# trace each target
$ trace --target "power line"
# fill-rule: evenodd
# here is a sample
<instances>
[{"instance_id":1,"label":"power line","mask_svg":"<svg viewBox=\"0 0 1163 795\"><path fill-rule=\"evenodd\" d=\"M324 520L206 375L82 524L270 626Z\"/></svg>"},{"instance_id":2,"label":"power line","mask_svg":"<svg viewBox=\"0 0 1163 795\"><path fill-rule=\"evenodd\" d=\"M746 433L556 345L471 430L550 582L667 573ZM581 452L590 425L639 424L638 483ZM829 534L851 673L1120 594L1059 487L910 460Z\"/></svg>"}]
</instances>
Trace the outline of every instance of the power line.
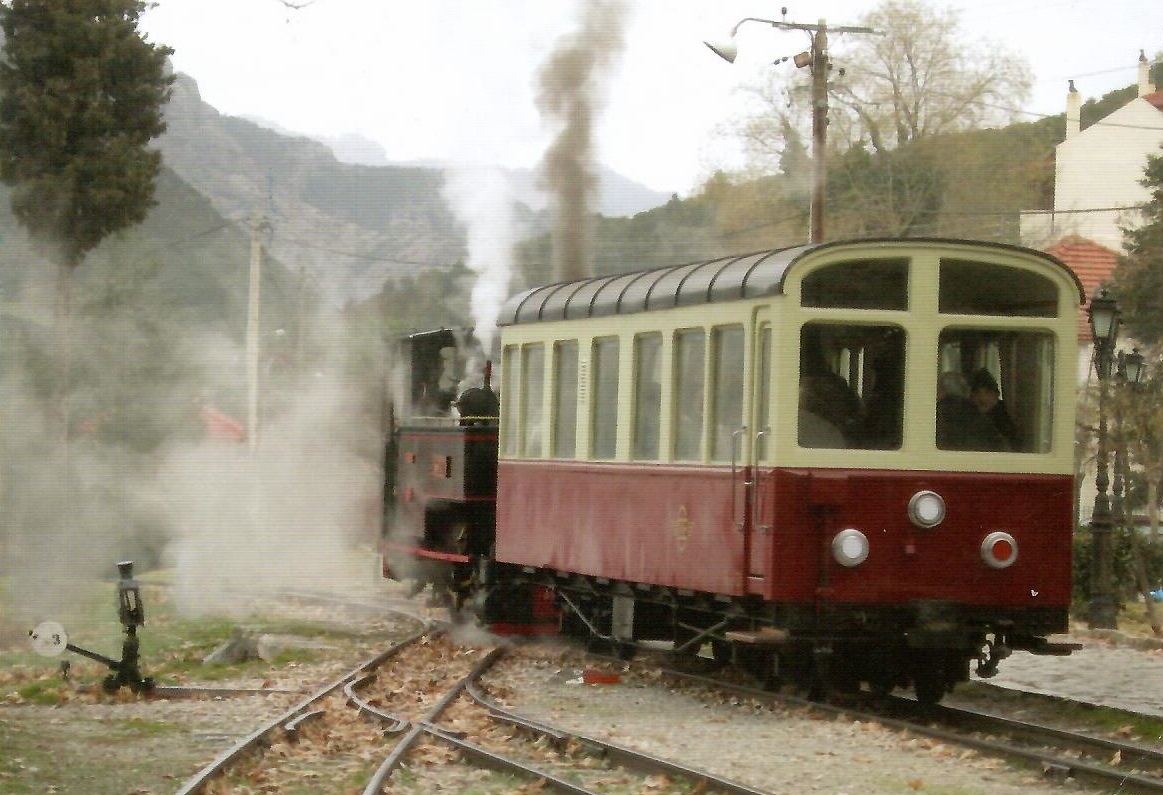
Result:
<instances>
[{"instance_id":1,"label":"power line","mask_svg":"<svg viewBox=\"0 0 1163 795\"><path fill-rule=\"evenodd\" d=\"M187 244L208 236L228 227L237 226L233 221L226 221L200 232L195 233L187 237L173 240L161 241L160 245L167 247L182 245Z\"/></svg>"},{"instance_id":2,"label":"power line","mask_svg":"<svg viewBox=\"0 0 1163 795\"><path fill-rule=\"evenodd\" d=\"M415 261L383 256L352 252L321 245L299 239L281 236L279 240L301 248L320 251L354 259L377 262L428 268L452 268L456 263L440 263Z\"/></svg>"}]
</instances>

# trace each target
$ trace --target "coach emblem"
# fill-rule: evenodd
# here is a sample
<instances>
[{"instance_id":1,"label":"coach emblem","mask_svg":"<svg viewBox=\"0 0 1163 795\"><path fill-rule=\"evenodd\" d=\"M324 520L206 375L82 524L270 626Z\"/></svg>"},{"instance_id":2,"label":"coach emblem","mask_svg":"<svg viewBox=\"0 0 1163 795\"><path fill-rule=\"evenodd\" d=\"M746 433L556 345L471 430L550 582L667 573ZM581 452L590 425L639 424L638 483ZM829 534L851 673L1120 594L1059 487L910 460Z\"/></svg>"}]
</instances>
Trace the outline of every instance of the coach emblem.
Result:
<instances>
[{"instance_id":1,"label":"coach emblem","mask_svg":"<svg viewBox=\"0 0 1163 795\"><path fill-rule=\"evenodd\" d=\"M673 524L672 529L678 551L684 552L691 535L691 522L688 515L688 511L685 505L680 505L678 509L678 514Z\"/></svg>"}]
</instances>

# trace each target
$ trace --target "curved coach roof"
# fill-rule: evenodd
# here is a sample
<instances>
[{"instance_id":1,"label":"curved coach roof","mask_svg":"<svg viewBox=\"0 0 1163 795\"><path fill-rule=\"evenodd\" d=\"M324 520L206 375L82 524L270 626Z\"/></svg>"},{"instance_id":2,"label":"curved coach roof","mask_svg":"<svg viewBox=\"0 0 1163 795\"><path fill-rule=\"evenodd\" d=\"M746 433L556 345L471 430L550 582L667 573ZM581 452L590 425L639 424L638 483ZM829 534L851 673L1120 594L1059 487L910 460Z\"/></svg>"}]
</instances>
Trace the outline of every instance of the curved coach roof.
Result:
<instances>
[{"instance_id":1,"label":"curved coach roof","mask_svg":"<svg viewBox=\"0 0 1163 795\"><path fill-rule=\"evenodd\" d=\"M785 276L792 266L808 253L829 248L849 246L855 248L880 245L962 244L1035 254L1057 265L1070 275L1079 290L1080 303L1085 300L1085 293L1077 277L1069 267L1051 255L1011 244L941 238L873 238L811 244L664 267L558 283L531 289L510 298L503 306L497 325L503 326L534 322L598 317L728 301L781 293Z\"/></svg>"}]
</instances>

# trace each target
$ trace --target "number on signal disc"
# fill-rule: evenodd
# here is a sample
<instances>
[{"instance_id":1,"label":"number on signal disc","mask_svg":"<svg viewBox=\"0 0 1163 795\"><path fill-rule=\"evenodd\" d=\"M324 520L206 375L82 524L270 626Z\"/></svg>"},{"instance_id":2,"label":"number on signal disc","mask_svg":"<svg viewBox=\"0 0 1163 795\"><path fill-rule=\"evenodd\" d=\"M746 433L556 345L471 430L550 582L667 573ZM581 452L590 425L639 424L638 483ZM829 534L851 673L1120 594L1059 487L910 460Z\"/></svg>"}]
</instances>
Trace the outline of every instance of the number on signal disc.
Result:
<instances>
[{"instance_id":1,"label":"number on signal disc","mask_svg":"<svg viewBox=\"0 0 1163 795\"><path fill-rule=\"evenodd\" d=\"M52 657L60 655L66 650L68 639L64 627L59 623L52 621L42 622L29 633L33 649L37 654L47 657Z\"/></svg>"}]
</instances>

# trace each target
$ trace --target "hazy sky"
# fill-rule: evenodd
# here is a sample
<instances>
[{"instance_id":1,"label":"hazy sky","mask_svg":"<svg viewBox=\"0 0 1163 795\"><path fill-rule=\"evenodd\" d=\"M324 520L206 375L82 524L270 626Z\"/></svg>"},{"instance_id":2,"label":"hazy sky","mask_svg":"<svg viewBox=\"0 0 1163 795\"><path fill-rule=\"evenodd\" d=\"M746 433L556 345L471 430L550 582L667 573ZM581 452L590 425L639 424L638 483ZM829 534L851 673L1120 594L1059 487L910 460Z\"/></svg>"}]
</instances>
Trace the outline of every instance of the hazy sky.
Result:
<instances>
[{"instance_id":1,"label":"hazy sky","mask_svg":"<svg viewBox=\"0 0 1163 795\"><path fill-rule=\"evenodd\" d=\"M440 157L530 167L540 159L550 137L535 104L536 75L558 38L577 29L577 0L162 0L144 16L143 26L151 41L175 48L174 67L196 79L204 99L224 113L266 119L292 131L323 136L358 133L379 143L393 162ZM621 173L659 190L685 193L732 154L711 136L717 125L739 116L744 98L737 88L758 74L783 82L807 81L806 71L768 62L807 48L807 34L751 23L740 29L740 60L733 66L715 57L701 42L722 37L743 17L780 18L780 6L759 0L628 0L623 50L608 77L608 97L596 132L601 159ZM1150 58L1163 49L1163 1L978 0L934 1L933 6L960 8L963 35L975 41L989 40L1028 59L1036 79L1026 118L1062 112L1068 79L1073 78L1086 100L1135 82L1140 48ZM788 8L787 21L851 26L880 3L869 0L815 0ZM831 38L835 65L859 69L842 58L843 39Z\"/></svg>"}]
</instances>

